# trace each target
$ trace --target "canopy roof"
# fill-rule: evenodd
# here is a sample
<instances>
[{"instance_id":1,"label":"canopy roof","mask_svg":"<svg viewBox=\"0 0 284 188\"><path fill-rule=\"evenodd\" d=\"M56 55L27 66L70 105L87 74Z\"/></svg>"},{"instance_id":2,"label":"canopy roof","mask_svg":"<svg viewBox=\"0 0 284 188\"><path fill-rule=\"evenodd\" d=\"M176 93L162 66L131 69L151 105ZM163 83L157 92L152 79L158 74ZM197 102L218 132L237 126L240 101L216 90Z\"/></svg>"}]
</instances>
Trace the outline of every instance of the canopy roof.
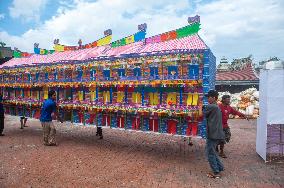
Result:
<instances>
[{"instance_id":1,"label":"canopy roof","mask_svg":"<svg viewBox=\"0 0 284 188\"><path fill-rule=\"evenodd\" d=\"M259 80L253 68L251 63L249 63L240 70L231 71L223 72L217 72L216 77L216 85L220 85L224 84L224 85L228 84L232 85L237 84L243 82L247 84L258 84Z\"/></svg>"}]
</instances>

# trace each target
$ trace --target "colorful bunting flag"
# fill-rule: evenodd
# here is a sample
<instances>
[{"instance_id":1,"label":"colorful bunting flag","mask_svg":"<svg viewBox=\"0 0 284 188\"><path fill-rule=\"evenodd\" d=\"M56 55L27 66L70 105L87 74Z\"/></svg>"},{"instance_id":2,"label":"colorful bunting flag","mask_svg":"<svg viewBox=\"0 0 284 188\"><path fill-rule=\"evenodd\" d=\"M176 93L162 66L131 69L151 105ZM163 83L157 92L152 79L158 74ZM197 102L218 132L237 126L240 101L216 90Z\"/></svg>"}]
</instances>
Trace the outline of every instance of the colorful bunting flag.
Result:
<instances>
[{"instance_id":1,"label":"colorful bunting flag","mask_svg":"<svg viewBox=\"0 0 284 188\"><path fill-rule=\"evenodd\" d=\"M126 45L129 44L140 41L144 39L145 39L146 33L145 31L140 31L136 33L137 34L131 35L129 36L113 42L112 41L111 45L113 48Z\"/></svg>"},{"instance_id":2,"label":"colorful bunting flag","mask_svg":"<svg viewBox=\"0 0 284 188\"><path fill-rule=\"evenodd\" d=\"M191 35L197 33L200 29L200 23L195 23L193 24L192 24L182 28L176 30L177 36L177 38L180 38L185 37L189 35Z\"/></svg>"},{"instance_id":3,"label":"colorful bunting flag","mask_svg":"<svg viewBox=\"0 0 284 188\"><path fill-rule=\"evenodd\" d=\"M112 35L108 35L110 36L107 36L98 40L97 42L97 46L103 46L111 43L112 37Z\"/></svg>"},{"instance_id":4,"label":"colorful bunting flag","mask_svg":"<svg viewBox=\"0 0 284 188\"><path fill-rule=\"evenodd\" d=\"M145 31L139 31L141 32L136 32L138 33L134 34L134 40L135 42L140 41L144 39L145 39L146 33Z\"/></svg>"},{"instance_id":5,"label":"colorful bunting flag","mask_svg":"<svg viewBox=\"0 0 284 188\"><path fill-rule=\"evenodd\" d=\"M13 57L16 58L27 57L29 57L33 54L25 52L13 51Z\"/></svg>"},{"instance_id":6,"label":"colorful bunting flag","mask_svg":"<svg viewBox=\"0 0 284 188\"><path fill-rule=\"evenodd\" d=\"M64 47L64 45L56 44L55 43L54 50L57 52L63 52L64 50L65 45Z\"/></svg>"},{"instance_id":7,"label":"colorful bunting flag","mask_svg":"<svg viewBox=\"0 0 284 188\"><path fill-rule=\"evenodd\" d=\"M134 43L135 42L134 39L134 35L132 35L130 36L125 38L126 44Z\"/></svg>"},{"instance_id":8,"label":"colorful bunting flag","mask_svg":"<svg viewBox=\"0 0 284 188\"><path fill-rule=\"evenodd\" d=\"M200 23L194 23L192 24L187 26L176 30L165 33L155 36L148 38L146 38L146 44L153 43L163 42L165 41L172 40L177 38L181 38L197 33L200 29Z\"/></svg>"},{"instance_id":9,"label":"colorful bunting flag","mask_svg":"<svg viewBox=\"0 0 284 188\"><path fill-rule=\"evenodd\" d=\"M15 58L19 58L22 57L21 52L15 51L14 50L13 55Z\"/></svg>"}]
</instances>

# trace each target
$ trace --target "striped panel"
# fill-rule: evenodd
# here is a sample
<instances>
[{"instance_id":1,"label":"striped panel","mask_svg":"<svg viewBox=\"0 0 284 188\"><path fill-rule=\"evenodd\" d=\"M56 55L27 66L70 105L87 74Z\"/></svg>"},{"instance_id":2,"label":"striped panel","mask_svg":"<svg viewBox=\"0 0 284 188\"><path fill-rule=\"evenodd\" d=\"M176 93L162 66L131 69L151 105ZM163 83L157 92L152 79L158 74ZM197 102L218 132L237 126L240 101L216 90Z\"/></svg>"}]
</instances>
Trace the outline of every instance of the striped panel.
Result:
<instances>
[{"instance_id":1,"label":"striped panel","mask_svg":"<svg viewBox=\"0 0 284 188\"><path fill-rule=\"evenodd\" d=\"M225 81L234 80L238 81L247 80L259 80L254 71L250 63L249 65L242 70L236 71L221 72L217 72L216 79L216 80L221 81Z\"/></svg>"}]
</instances>

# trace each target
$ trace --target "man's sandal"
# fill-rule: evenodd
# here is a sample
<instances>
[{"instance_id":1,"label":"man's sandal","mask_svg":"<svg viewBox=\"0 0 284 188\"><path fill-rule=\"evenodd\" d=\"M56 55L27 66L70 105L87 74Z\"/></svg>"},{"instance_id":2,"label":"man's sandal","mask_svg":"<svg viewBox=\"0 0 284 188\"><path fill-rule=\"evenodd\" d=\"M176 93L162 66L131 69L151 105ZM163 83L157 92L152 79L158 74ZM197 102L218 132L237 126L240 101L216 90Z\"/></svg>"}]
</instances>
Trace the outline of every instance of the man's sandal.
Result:
<instances>
[{"instance_id":1,"label":"man's sandal","mask_svg":"<svg viewBox=\"0 0 284 188\"><path fill-rule=\"evenodd\" d=\"M219 174L208 173L207 176L207 177L217 179L221 178L221 175Z\"/></svg>"},{"instance_id":2,"label":"man's sandal","mask_svg":"<svg viewBox=\"0 0 284 188\"><path fill-rule=\"evenodd\" d=\"M227 157L224 153L220 153L219 156L223 158L227 158Z\"/></svg>"}]
</instances>

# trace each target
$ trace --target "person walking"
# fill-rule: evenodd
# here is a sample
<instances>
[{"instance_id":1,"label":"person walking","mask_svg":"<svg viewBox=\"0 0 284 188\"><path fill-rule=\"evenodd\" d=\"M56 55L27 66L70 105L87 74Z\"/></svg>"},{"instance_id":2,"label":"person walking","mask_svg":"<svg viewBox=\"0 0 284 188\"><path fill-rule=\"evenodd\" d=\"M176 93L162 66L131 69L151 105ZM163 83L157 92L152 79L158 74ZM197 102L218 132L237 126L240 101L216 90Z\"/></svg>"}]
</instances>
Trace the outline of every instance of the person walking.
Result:
<instances>
[{"instance_id":1,"label":"person walking","mask_svg":"<svg viewBox=\"0 0 284 188\"><path fill-rule=\"evenodd\" d=\"M99 136L99 139L103 139L103 136L102 127L98 125L97 126L96 136Z\"/></svg>"},{"instance_id":2,"label":"person walking","mask_svg":"<svg viewBox=\"0 0 284 188\"><path fill-rule=\"evenodd\" d=\"M224 166L222 162L219 158L216 152L216 147L219 142L223 140L224 140L225 137L222 126L222 114L220 109L217 104L218 94L218 92L214 90L211 90L205 95L208 99L208 105L203 107L204 115L207 121L207 127L206 125L207 130L206 145L205 151L206 149L206 154L209 164L211 168L212 172L208 173L207 176L211 178L221 178L221 174L219 173L224 170Z\"/></svg>"},{"instance_id":3,"label":"person walking","mask_svg":"<svg viewBox=\"0 0 284 188\"><path fill-rule=\"evenodd\" d=\"M227 158L227 157L224 152L224 146L226 145L224 144L229 142L231 137L231 133L230 128L228 124L229 115L231 114L233 115L237 115L242 118L249 120L248 116L236 110L230 106L230 96L228 95L223 95L222 98L221 104L219 104L219 107L222 113L222 123L223 129L225 136L225 140L221 142L217 145L216 150L218 152L220 151L219 156L223 158ZM218 147L220 147L220 150L219 149Z\"/></svg>"},{"instance_id":4,"label":"person walking","mask_svg":"<svg viewBox=\"0 0 284 188\"><path fill-rule=\"evenodd\" d=\"M20 129L24 129L22 128L27 127L29 126L26 126L27 119L29 119L25 116L26 112L26 106L24 105L22 105L23 113L21 117L20 118Z\"/></svg>"},{"instance_id":5,"label":"person walking","mask_svg":"<svg viewBox=\"0 0 284 188\"><path fill-rule=\"evenodd\" d=\"M56 131L55 127L52 121L52 114L54 114L61 123L63 123L62 119L60 117L57 112L56 107L56 101L55 103L56 97L56 93L54 90L50 90L48 93L48 99L44 101L41 111L40 120L41 124L43 128L43 137L44 145L49 146L56 146L57 144L55 139Z\"/></svg>"}]
</instances>

